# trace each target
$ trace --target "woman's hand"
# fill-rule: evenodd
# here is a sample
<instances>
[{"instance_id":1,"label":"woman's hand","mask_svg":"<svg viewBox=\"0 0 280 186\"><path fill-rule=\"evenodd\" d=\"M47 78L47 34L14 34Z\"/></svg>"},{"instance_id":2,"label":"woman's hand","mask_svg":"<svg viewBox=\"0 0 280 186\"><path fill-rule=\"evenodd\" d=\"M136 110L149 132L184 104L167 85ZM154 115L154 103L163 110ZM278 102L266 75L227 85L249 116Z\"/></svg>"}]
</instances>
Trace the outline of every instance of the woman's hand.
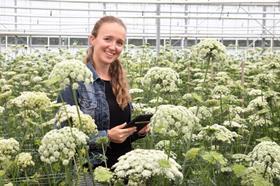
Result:
<instances>
[{"instance_id":1,"label":"woman's hand","mask_svg":"<svg viewBox=\"0 0 280 186\"><path fill-rule=\"evenodd\" d=\"M139 131L138 130L138 135L141 136L143 136L147 134L150 130L150 125L148 124L144 127Z\"/></svg>"},{"instance_id":2,"label":"woman's hand","mask_svg":"<svg viewBox=\"0 0 280 186\"><path fill-rule=\"evenodd\" d=\"M127 138L128 137L133 134L133 133L137 131L136 128L137 127L124 128L126 125L126 123L119 125L110 129L109 131L108 129L108 136L109 140L115 143L120 143L124 142Z\"/></svg>"}]
</instances>

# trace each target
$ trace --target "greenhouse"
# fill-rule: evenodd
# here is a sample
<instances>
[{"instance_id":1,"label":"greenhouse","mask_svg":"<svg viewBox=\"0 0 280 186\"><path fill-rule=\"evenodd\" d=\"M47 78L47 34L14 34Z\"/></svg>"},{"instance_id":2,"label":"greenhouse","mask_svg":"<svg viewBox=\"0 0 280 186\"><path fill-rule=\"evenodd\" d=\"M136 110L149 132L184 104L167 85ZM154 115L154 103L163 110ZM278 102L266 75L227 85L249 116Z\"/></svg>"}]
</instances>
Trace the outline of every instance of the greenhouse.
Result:
<instances>
[{"instance_id":1,"label":"greenhouse","mask_svg":"<svg viewBox=\"0 0 280 186\"><path fill-rule=\"evenodd\" d=\"M0 185L10 186L15 185L69 185L186 186L276 186L280 184L280 0L141 0L0 0Z\"/></svg>"}]
</instances>

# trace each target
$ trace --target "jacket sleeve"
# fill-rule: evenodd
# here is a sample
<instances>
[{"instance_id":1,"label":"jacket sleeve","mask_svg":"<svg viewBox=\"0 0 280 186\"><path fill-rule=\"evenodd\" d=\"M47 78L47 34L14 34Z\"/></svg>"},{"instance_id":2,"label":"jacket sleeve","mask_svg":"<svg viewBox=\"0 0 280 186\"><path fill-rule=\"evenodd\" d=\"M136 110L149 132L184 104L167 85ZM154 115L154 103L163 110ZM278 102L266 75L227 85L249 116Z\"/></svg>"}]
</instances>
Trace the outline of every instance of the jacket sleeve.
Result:
<instances>
[{"instance_id":1,"label":"jacket sleeve","mask_svg":"<svg viewBox=\"0 0 280 186\"><path fill-rule=\"evenodd\" d=\"M60 103L64 102L70 105L75 105L75 103L73 93L70 86L67 86L66 88L59 93L57 100L58 103ZM76 91L76 96L78 92L79 91Z\"/></svg>"},{"instance_id":2,"label":"jacket sleeve","mask_svg":"<svg viewBox=\"0 0 280 186\"><path fill-rule=\"evenodd\" d=\"M60 94L57 99L57 102L60 103L65 102L67 104L71 105L75 105L75 103L73 93L70 86L69 86L64 89L64 90L60 92ZM98 130L98 133L96 135L90 136L89 144L93 150L94 148L95 150L97 143L96 145L96 141L100 138L105 137L107 137L107 130ZM79 94L79 91L75 90L76 92L77 98ZM61 125L64 126L68 125L67 124L67 122L65 122Z\"/></svg>"}]
</instances>

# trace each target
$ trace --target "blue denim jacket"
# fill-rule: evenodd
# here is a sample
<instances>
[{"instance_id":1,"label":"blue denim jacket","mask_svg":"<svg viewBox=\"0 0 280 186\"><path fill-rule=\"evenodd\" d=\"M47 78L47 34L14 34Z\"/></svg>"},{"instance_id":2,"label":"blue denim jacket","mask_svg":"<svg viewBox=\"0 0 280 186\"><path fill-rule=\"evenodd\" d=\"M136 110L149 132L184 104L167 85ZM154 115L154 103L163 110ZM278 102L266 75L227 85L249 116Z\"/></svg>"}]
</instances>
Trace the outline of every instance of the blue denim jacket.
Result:
<instances>
[{"instance_id":1,"label":"blue denim jacket","mask_svg":"<svg viewBox=\"0 0 280 186\"><path fill-rule=\"evenodd\" d=\"M106 99L105 92L105 85L104 83L97 74L92 64L92 60L87 63L87 67L89 68L93 75L93 83L89 84L85 84L81 82L79 82L79 86L76 92L77 98L78 103L81 111L84 113L89 115L94 119L98 129L98 131L106 135L107 135L107 130L109 129L110 121L109 117L110 119L109 107ZM62 97L58 97L58 102L62 102L62 100L68 104L72 105L76 105L75 104L72 93L72 92L69 86L62 91L60 95ZM129 103L130 109L129 111L131 116L131 108L132 108L131 103ZM130 119L132 117L130 116L129 116Z\"/></svg>"},{"instance_id":2,"label":"blue denim jacket","mask_svg":"<svg viewBox=\"0 0 280 186\"><path fill-rule=\"evenodd\" d=\"M79 81L79 86L76 92L77 98L78 103L81 111L86 114L90 115L95 121L98 131L98 135L90 137L91 138L89 144L91 155L90 153L91 158L101 153L99 148L97 150L95 142L97 138L107 136L107 131L110 126L110 119L109 106L106 99L105 92L105 85L104 83L97 74L92 64L93 64L91 59L87 64L87 66L91 71L93 75L93 83L89 84L85 84ZM72 92L70 87L66 87L60 94L58 98L58 102L65 102L70 105L75 105L75 102L73 98ZM132 142L139 138L137 134L135 134L130 137ZM129 103L129 121L131 118L131 113L132 107L131 103ZM96 165L102 163L94 158L93 158L92 163Z\"/></svg>"}]
</instances>

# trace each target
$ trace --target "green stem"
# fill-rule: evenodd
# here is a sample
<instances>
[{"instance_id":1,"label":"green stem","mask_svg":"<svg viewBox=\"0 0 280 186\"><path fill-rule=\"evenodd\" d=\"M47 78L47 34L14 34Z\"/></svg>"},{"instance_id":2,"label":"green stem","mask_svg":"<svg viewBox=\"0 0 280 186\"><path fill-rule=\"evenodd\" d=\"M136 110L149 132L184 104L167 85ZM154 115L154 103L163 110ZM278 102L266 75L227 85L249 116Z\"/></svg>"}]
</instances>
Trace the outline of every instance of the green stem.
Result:
<instances>
[{"instance_id":1,"label":"green stem","mask_svg":"<svg viewBox=\"0 0 280 186\"><path fill-rule=\"evenodd\" d=\"M69 126L72 127L72 122L71 124L70 118L66 109L66 106L64 105L66 105L64 100L62 96L61 95L60 93L60 97L63 103L63 107L67 117L67 121ZM60 127L61 127L61 126L60 125Z\"/></svg>"},{"instance_id":2,"label":"green stem","mask_svg":"<svg viewBox=\"0 0 280 186\"><path fill-rule=\"evenodd\" d=\"M76 92L73 88L72 83L71 85L71 89L72 93L76 108L77 112L80 125L78 126L82 126L81 118L80 113L80 112L78 104Z\"/></svg>"},{"instance_id":3,"label":"green stem","mask_svg":"<svg viewBox=\"0 0 280 186\"><path fill-rule=\"evenodd\" d=\"M65 181L66 185L71 185L72 181L71 180L71 172L68 164L66 167L65 165Z\"/></svg>"},{"instance_id":4,"label":"green stem","mask_svg":"<svg viewBox=\"0 0 280 186\"><path fill-rule=\"evenodd\" d=\"M244 154L247 154L247 150L251 140L252 136L254 132L254 127L252 123L251 122L251 127L248 141L247 141L245 149Z\"/></svg>"},{"instance_id":5,"label":"green stem","mask_svg":"<svg viewBox=\"0 0 280 186\"><path fill-rule=\"evenodd\" d=\"M29 178L27 174L26 170L24 171L26 179L27 183L26 181L27 185L28 186L29 186Z\"/></svg>"},{"instance_id":6,"label":"green stem","mask_svg":"<svg viewBox=\"0 0 280 186\"><path fill-rule=\"evenodd\" d=\"M93 175L93 169L92 165L90 161L89 152L88 148L87 151L87 157L89 170L90 176L92 180L93 185L95 185L94 182L92 175Z\"/></svg>"},{"instance_id":7,"label":"green stem","mask_svg":"<svg viewBox=\"0 0 280 186\"><path fill-rule=\"evenodd\" d=\"M223 105L222 100L222 96L220 93L220 125L222 121Z\"/></svg>"},{"instance_id":8,"label":"green stem","mask_svg":"<svg viewBox=\"0 0 280 186\"><path fill-rule=\"evenodd\" d=\"M104 143L100 144L102 145L102 150L103 158L105 165L106 169L108 166L107 165L107 161L105 151Z\"/></svg>"},{"instance_id":9,"label":"green stem","mask_svg":"<svg viewBox=\"0 0 280 186\"><path fill-rule=\"evenodd\" d=\"M210 64L212 60L213 59L209 56L208 58L207 56L207 63L206 66L207 64L206 69L204 76L203 84L205 84L208 72Z\"/></svg>"}]
</instances>

